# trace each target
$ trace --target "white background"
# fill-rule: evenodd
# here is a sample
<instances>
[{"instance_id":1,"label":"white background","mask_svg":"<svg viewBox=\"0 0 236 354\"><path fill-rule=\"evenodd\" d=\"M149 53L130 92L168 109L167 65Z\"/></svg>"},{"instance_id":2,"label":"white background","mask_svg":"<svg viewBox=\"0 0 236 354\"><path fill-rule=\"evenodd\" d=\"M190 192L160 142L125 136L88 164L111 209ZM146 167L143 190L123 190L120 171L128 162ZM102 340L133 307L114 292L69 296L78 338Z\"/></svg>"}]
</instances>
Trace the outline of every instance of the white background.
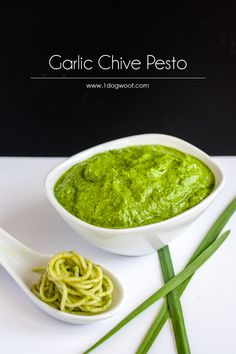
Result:
<instances>
[{"instance_id":1,"label":"white background","mask_svg":"<svg viewBox=\"0 0 236 354\"><path fill-rule=\"evenodd\" d=\"M16 238L37 251L53 254L59 251L74 249L94 261L103 263L118 275L123 283L127 292L127 302L121 312L114 318L90 325L72 325L57 321L42 312L30 301L0 265L0 354L79 354L98 339L134 308L163 284L157 254L144 257L127 257L110 254L89 244L66 225L55 212L45 197L43 181L49 170L64 159L52 158L0 158L0 225ZM182 302L188 335L192 354L236 354L236 335L235 331L236 313L236 214L226 227L232 229L232 234L217 252L194 276L182 297ZM217 216L236 195L236 157L221 157L216 159L222 167L226 176L226 185L214 203L187 231L170 245L176 272L182 269L198 244ZM148 309L93 352L95 354L133 354L137 348L162 302L162 300ZM149 353L168 354L176 353L175 346L170 324L167 323L154 343Z\"/></svg>"}]
</instances>

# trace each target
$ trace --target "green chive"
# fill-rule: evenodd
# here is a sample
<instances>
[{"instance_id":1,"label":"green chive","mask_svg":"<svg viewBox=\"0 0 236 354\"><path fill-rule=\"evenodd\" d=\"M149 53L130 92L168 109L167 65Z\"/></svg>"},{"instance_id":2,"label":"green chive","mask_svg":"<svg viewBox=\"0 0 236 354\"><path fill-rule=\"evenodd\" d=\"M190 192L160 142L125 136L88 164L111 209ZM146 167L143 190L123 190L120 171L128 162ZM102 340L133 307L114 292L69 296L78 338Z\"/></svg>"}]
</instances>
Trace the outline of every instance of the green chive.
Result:
<instances>
[{"instance_id":1,"label":"green chive","mask_svg":"<svg viewBox=\"0 0 236 354\"><path fill-rule=\"evenodd\" d=\"M161 288L153 294L135 309L104 336L94 344L94 345L84 352L84 354L87 354L110 337L134 318L158 300L164 296L165 296L174 289L187 279L208 259L221 245L226 239L231 231L228 231L223 234L214 242L203 252L190 264L186 268L173 278L169 281Z\"/></svg>"},{"instance_id":2,"label":"green chive","mask_svg":"<svg viewBox=\"0 0 236 354\"><path fill-rule=\"evenodd\" d=\"M178 291L179 290L175 289L168 294L167 295L167 302L170 315L174 332L177 349L179 354L191 354L190 349L186 331L183 314L180 300ZM170 253L168 245L158 251L164 282L166 283L175 276L174 270Z\"/></svg>"},{"instance_id":3,"label":"green chive","mask_svg":"<svg viewBox=\"0 0 236 354\"><path fill-rule=\"evenodd\" d=\"M236 198L231 201L231 202L226 208L220 215L210 229L191 257L187 265L188 265L211 244L214 242L228 221L236 210ZM138 349L136 354L143 354L147 353L156 338L167 320L169 316L169 313L167 303L164 303L155 319L154 320L146 335ZM192 276L186 280L178 287L179 297L181 296L190 281Z\"/></svg>"}]
</instances>

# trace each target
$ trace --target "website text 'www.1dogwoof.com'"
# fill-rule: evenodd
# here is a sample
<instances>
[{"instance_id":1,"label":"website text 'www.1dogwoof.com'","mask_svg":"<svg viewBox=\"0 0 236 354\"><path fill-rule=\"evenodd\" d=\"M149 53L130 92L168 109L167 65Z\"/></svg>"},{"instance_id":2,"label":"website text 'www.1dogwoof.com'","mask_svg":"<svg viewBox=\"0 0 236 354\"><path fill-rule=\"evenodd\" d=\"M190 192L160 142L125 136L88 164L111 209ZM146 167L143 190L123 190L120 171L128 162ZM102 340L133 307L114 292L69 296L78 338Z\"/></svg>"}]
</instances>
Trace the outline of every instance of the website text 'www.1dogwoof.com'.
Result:
<instances>
[{"instance_id":1,"label":"website text 'www.1dogwoof.com'","mask_svg":"<svg viewBox=\"0 0 236 354\"><path fill-rule=\"evenodd\" d=\"M86 83L86 88L89 89L111 89L115 90L124 89L146 89L150 87L151 86L147 83L110 83L112 82L107 83L103 82L105 83Z\"/></svg>"}]
</instances>

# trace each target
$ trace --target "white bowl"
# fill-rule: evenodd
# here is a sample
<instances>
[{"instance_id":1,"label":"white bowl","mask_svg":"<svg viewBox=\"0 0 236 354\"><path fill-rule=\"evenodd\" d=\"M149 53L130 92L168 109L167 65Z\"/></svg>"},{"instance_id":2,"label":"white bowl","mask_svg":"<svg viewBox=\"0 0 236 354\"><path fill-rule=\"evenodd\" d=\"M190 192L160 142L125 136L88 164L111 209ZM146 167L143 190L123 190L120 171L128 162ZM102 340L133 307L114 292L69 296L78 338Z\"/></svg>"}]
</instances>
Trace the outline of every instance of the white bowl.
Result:
<instances>
[{"instance_id":1,"label":"white bowl","mask_svg":"<svg viewBox=\"0 0 236 354\"><path fill-rule=\"evenodd\" d=\"M87 240L98 247L114 253L133 256L150 254L171 242L175 238L181 234L214 200L224 184L224 178L223 173L219 166L205 153L191 144L181 139L172 136L160 134L143 134L114 140L88 149L73 156L53 169L48 175L45 182L46 193L49 200L59 214L73 229ZM54 192L54 186L59 177L66 171L75 164L86 159L95 154L113 149L117 149L132 145L144 145L147 144L158 144L168 146L194 156L205 163L211 170L215 177L215 187L211 194L194 207L172 218L160 222L138 227L121 229L112 229L95 226L85 222L74 216L61 206L55 197Z\"/></svg>"}]
</instances>

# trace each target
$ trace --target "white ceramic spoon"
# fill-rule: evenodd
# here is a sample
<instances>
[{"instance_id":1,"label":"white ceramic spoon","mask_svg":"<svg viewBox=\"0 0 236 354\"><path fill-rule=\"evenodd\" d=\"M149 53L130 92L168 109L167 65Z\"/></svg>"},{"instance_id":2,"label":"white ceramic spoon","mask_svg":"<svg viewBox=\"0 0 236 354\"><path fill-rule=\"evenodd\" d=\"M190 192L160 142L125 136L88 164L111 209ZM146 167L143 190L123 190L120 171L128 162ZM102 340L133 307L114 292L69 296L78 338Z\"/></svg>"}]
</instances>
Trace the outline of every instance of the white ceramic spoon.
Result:
<instances>
[{"instance_id":1,"label":"white ceramic spoon","mask_svg":"<svg viewBox=\"0 0 236 354\"><path fill-rule=\"evenodd\" d=\"M39 253L27 247L8 234L7 232L0 228L0 263L33 302L44 311L51 316L59 320L76 324L86 324L105 319L115 315L120 309L124 302L124 288L116 276L103 266L102 267L104 274L110 277L114 286L113 301L111 307L105 312L98 314L89 316L75 315L63 312L52 307L42 301L33 294L30 289L33 283L38 281L39 275L32 271L32 267L45 266L48 262L48 261L52 256Z\"/></svg>"}]
</instances>

